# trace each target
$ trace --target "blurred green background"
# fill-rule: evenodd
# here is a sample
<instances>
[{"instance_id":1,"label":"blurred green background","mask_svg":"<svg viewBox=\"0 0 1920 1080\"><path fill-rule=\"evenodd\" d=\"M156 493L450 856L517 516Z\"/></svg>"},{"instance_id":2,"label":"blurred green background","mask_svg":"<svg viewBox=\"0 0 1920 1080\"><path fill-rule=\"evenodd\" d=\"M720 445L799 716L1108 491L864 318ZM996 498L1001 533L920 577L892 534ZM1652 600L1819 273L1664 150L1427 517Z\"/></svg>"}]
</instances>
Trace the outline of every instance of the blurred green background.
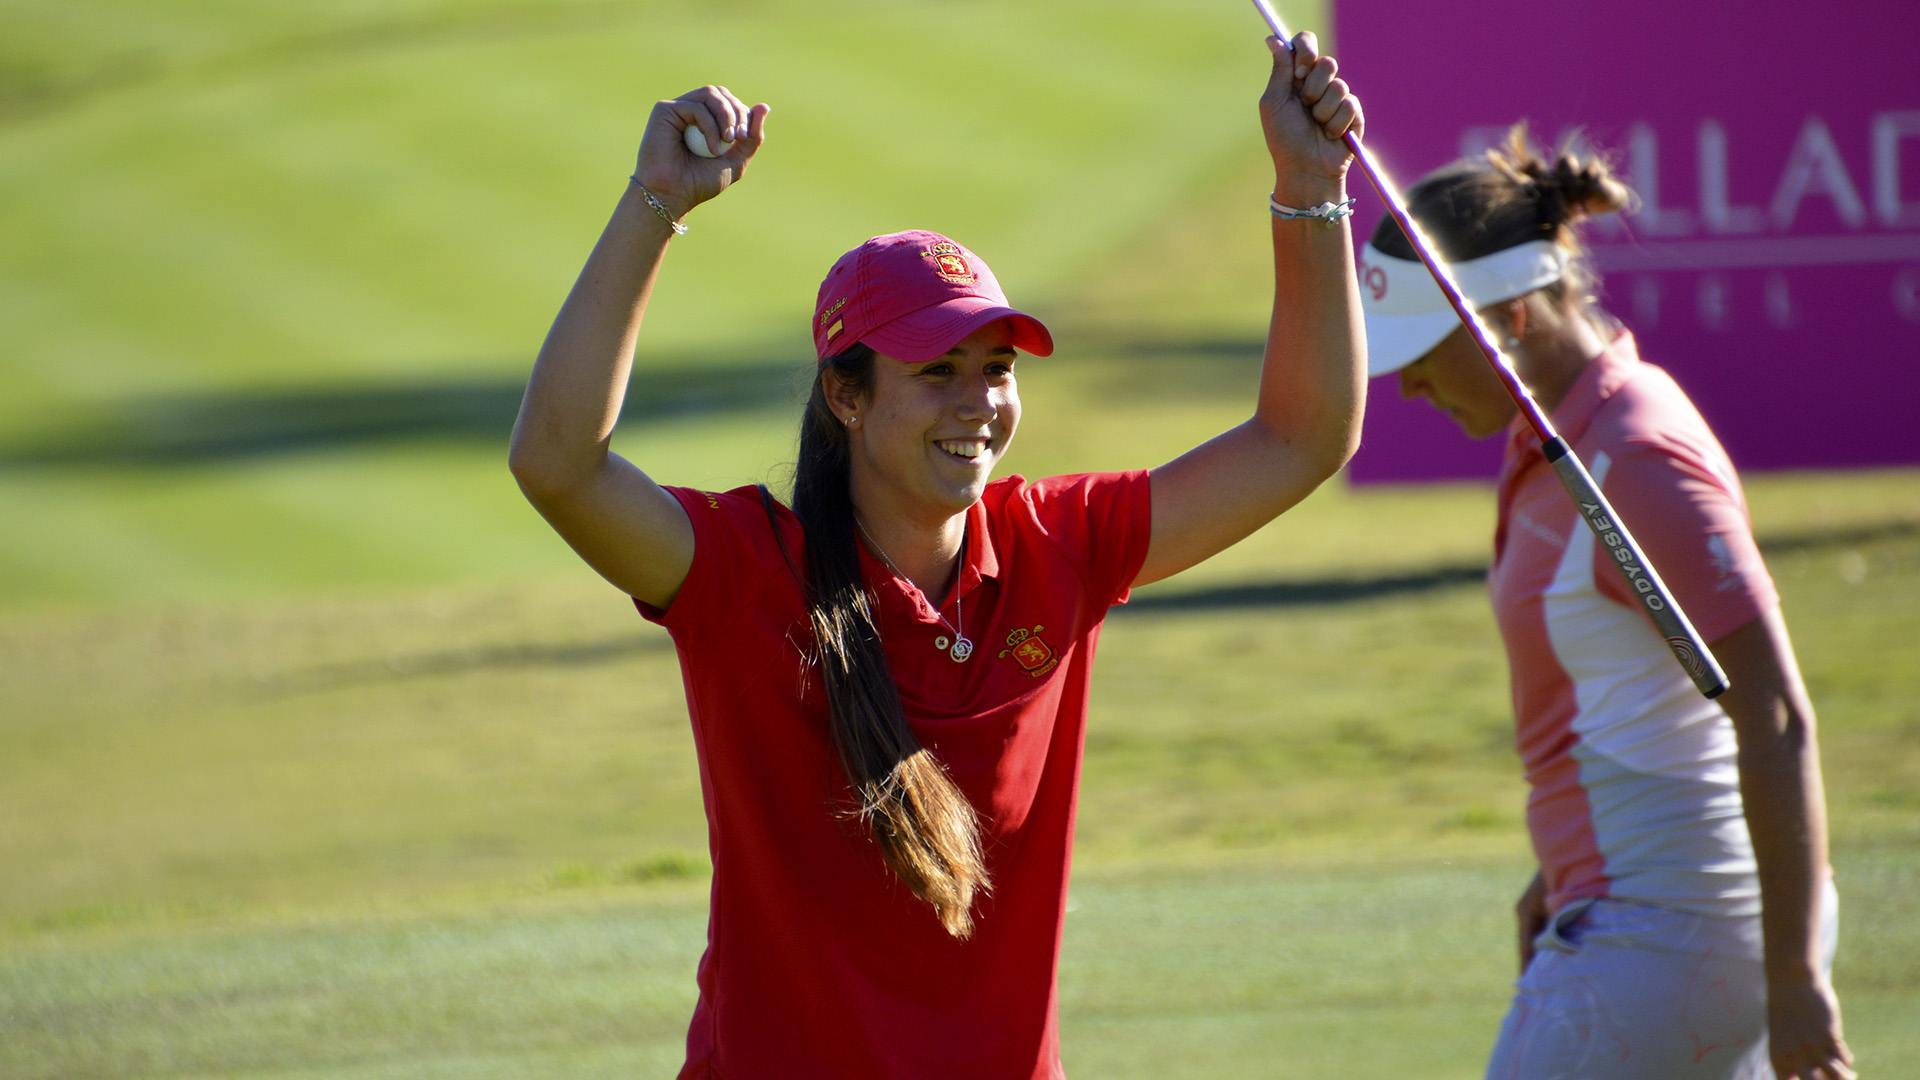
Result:
<instances>
[{"instance_id":1,"label":"blurred green background","mask_svg":"<svg viewBox=\"0 0 1920 1080\"><path fill-rule=\"evenodd\" d=\"M1268 307L1264 160L1253 109L1268 64L1254 15L1238 2L507 3L496 0L0 2L0 832L0 1073L9 1077L418 1077L668 1075L678 1062L704 924L704 823L671 644L579 563L519 499L504 466L506 437L533 352L620 191L650 102L712 80L774 105L770 142L744 184L693 216L655 298L617 446L665 481L710 486L784 478L809 346L803 328L820 272L863 236L913 226L950 232L990 259L1016 301L1050 321L1061 352L1022 368L1026 421L1009 466L1026 474L1153 465L1245 416ZM1350 490L1337 483L1239 548L1138 598L1111 621L1095 692L1061 994L1066 1065L1075 1075L1163 1077L1308 1071L1355 1077L1478 1077L1512 974L1509 904L1528 873L1501 658L1480 588L1493 506L1485 485ZM1822 716L1845 919L1838 982L1864 1072L1890 1077L1920 1063L1920 927L1910 915L1920 854L1920 470L1751 477L1753 507ZM1324 24L1318 8L1282 8L1297 27Z\"/></svg>"}]
</instances>

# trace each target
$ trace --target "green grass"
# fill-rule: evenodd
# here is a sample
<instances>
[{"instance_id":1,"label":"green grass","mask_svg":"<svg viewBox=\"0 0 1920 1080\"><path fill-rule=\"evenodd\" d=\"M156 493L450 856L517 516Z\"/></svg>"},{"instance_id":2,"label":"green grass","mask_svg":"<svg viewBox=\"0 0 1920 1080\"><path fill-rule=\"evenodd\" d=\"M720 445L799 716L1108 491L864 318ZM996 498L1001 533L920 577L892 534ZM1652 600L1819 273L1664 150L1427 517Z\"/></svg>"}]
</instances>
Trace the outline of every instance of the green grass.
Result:
<instances>
[{"instance_id":1,"label":"green grass","mask_svg":"<svg viewBox=\"0 0 1920 1080\"><path fill-rule=\"evenodd\" d=\"M231 0L225 3L90 6L84 24L63 6L15 4L0 11L14 113L0 124L0 323L7 327L0 420L10 431L43 430L132 393L437 375L520 374L630 171L639 130L652 100L713 80L776 105L772 139L746 184L693 218L694 234L677 246L648 328L648 348L726 355L745 343L805 350L803 326L817 280L834 257L864 235L917 225L951 231L985 254L1028 305L1069 299L1102 267L1225 170L1249 180L1238 216L1257 245L1260 146L1252 108L1267 65L1248 11L1170 2L930 5L761 3L717 11L672 5L411 0L377 16L365 4L309 10Z\"/></svg>"},{"instance_id":2,"label":"green grass","mask_svg":"<svg viewBox=\"0 0 1920 1080\"><path fill-rule=\"evenodd\" d=\"M701 926L704 826L672 650L616 596L581 571L529 585L402 590L348 598L18 612L0 618L0 831L0 1012L8 1075L417 1076L664 1071L679 1044ZM1480 590L1469 583L1355 601L1199 612L1154 608L1155 599L1222 585L1380 578L1473 558L1484 546L1488 493L1464 486L1322 494L1198 577L1147 591L1109 624L1092 708L1062 1003L1069 1066L1093 1075L1202 1075L1284 1059L1351 1076L1475 1076L1504 997L1510 895L1525 876L1518 773L1508 743L1502 664ZM1907 911L1920 851L1920 722L1909 650L1919 635L1918 473L1754 478L1752 494L1820 709L1846 922L1839 980L1855 1045L1871 1064L1919 1060L1909 1014L1920 983L1920 941ZM1418 522L1435 547L1409 554L1400 540ZM1384 1026L1419 1039L1371 1039Z\"/></svg>"},{"instance_id":3,"label":"green grass","mask_svg":"<svg viewBox=\"0 0 1920 1080\"><path fill-rule=\"evenodd\" d=\"M188 931L99 933L16 948L0 960L0 1067L9 1077L437 1077L666 1075L677 1066L692 998L691 969L703 940L704 904L691 890L655 887L538 898L470 908L456 915L285 920ZM1476 1078L1502 1011L1512 963L1507 908L1523 867L1516 861L1428 859L1369 865L1254 865L1143 874L1080 873L1073 889L1060 982L1064 1062L1074 1075L1148 1078L1294 1070L1355 1077ZM1903 900L1916 883L1912 861L1881 857L1852 868L1841 986L1862 1071L1894 1076L1920 1057L1920 1041L1910 1021L1920 940Z\"/></svg>"},{"instance_id":4,"label":"green grass","mask_svg":"<svg viewBox=\"0 0 1920 1080\"><path fill-rule=\"evenodd\" d=\"M1 918L31 919L104 905L274 905L535 879L562 862L610 867L661 852L705 849L695 774L671 646L582 568L523 585L466 586L319 600L269 600L0 614L0 699L12 704L0 738ZM1152 609L1154 598L1230 584L1393 575L1474 560L1485 545L1486 492L1466 486L1397 492L1325 492L1214 564L1152 591L1110 621L1095 697L1080 852L1091 860L1249 849L1313 854L1355 843L1513 850L1520 792L1508 740L1503 663L1481 591L1468 584L1346 603L1189 612ZM1913 840L1916 713L1909 645L1920 637L1915 538L1911 532L1783 551L1775 559L1800 651L1824 718L1838 831ZM1762 537L1854 528L1920 494L1920 475L1909 472L1754 481ZM1432 547L1408 553L1401 539L1417 522Z\"/></svg>"},{"instance_id":5,"label":"green grass","mask_svg":"<svg viewBox=\"0 0 1920 1080\"><path fill-rule=\"evenodd\" d=\"M664 480L713 487L785 477L806 308L822 268L862 235L917 224L950 231L990 257L1017 301L1050 319L1062 353L1021 366L1026 422L1007 467L1030 474L1154 465L1244 417L1268 300L1261 154L1251 107L1265 68L1250 13L1234 3L621 4L582 0L355 0L318 6L232 0L0 5L0 641L0 1075L11 1077L451 1077L666 1074L679 1062L708 875L697 775L671 645L574 559L512 490L502 446L518 380L619 188L649 101L715 77L775 105L775 139L751 176L677 243L639 358L648 401L633 404L615 445ZM1492 508L1485 484L1352 491L1336 483L1238 548L1140 597L1106 629L1089 736L1061 1003L1067 1066L1083 1077L1272 1074L1477 1078L1510 978L1509 904L1527 869L1501 656L1482 593L1464 576L1487 555ZM1920 470L1749 478L1753 507L1820 712L1846 923L1838 976L1851 1034L1870 1076L1919 1063L1920 927L1909 914L1920 871ZM1262 588L1297 601L1187 610L1170 598Z\"/></svg>"},{"instance_id":6,"label":"green grass","mask_svg":"<svg viewBox=\"0 0 1920 1080\"><path fill-rule=\"evenodd\" d=\"M1161 0L1056 3L682 5L442 0L302 6L233 0L160 4L0 4L0 298L0 518L0 605L172 602L536 577L566 565L498 468L516 385L620 189L650 101L714 78L776 105L773 139L745 183L696 215L657 292L639 361L642 371L691 372L809 355L802 329L819 276L837 254L868 234L919 225L949 231L989 257L1017 300L1056 322L1066 361L1104 367L1144 323L1179 338L1257 339L1267 314L1263 160L1253 107L1267 64L1250 11ZM260 413L257 395L478 387L489 393L452 443L311 446L294 460L274 449L185 471L110 450L130 430L163 441L196 435L194 403ZM754 407L723 422L652 424L620 445L665 479L692 484L758 480L788 454L792 408ZM1134 356L1122 369L1171 387L1248 373L1243 364ZM110 452L87 467L24 467L9 460L46 449ZM1127 386L1132 424L1167 419ZM1124 427L1101 441L1144 465ZM1034 423L1037 462L1063 456Z\"/></svg>"}]
</instances>

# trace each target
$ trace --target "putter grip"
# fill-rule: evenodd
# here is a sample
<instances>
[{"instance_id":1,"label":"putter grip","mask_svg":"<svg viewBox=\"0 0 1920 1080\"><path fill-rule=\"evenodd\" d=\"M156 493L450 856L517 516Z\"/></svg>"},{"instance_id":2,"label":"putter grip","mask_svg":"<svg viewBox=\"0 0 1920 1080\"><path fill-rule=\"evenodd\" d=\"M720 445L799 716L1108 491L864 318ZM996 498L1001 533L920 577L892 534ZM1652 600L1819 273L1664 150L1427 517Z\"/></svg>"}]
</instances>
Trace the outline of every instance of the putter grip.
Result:
<instances>
[{"instance_id":1,"label":"putter grip","mask_svg":"<svg viewBox=\"0 0 1920 1080\"><path fill-rule=\"evenodd\" d=\"M1633 537L1603 495L1582 462L1562 437L1556 436L1543 446L1548 461L1552 464L1585 523L1608 552L1676 659L1706 698L1716 698L1730 686L1726 675Z\"/></svg>"}]
</instances>

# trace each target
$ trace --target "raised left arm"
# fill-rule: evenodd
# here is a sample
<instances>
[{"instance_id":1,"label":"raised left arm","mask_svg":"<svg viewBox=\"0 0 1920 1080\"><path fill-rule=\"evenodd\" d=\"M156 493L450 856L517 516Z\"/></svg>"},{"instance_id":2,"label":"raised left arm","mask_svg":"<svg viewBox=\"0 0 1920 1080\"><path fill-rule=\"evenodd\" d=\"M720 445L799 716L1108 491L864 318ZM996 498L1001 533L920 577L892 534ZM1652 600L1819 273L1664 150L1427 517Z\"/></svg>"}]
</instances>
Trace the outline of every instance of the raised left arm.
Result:
<instances>
[{"instance_id":1,"label":"raised left arm","mask_svg":"<svg viewBox=\"0 0 1920 1080\"><path fill-rule=\"evenodd\" d=\"M1276 294L1254 414L1249 420L1151 472L1152 522L1149 549L1135 585L1169 577L1238 542L1301 500L1344 465L1357 447L1364 396L1365 345L1349 226L1344 220L1331 229L1314 220L1272 219ZM1350 128L1358 134L1362 123L1358 102L1337 75L1333 59L1319 56L1313 34L1299 34L1290 47L1269 37L1275 65L1261 103L1262 122L1275 168L1274 198L1287 206L1306 208L1345 199L1345 175L1352 156L1341 139Z\"/></svg>"},{"instance_id":2,"label":"raised left arm","mask_svg":"<svg viewBox=\"0 0 1920 1080\"><path fill-rule=\"evenodd\" d=\"M1852 1058L1841 1032L1839 1005L1825 973L1820 930L1828 861L1824 794L1814 716L1779 609L1775 607L1711 645L1732 685L1718 700L1733 722L1738 744L1738 767L1745 815L1756 854L1761 891L1771 1055L1775 1073L1782 1080L1850 1080Z\"/></svg>"}]
</instances>

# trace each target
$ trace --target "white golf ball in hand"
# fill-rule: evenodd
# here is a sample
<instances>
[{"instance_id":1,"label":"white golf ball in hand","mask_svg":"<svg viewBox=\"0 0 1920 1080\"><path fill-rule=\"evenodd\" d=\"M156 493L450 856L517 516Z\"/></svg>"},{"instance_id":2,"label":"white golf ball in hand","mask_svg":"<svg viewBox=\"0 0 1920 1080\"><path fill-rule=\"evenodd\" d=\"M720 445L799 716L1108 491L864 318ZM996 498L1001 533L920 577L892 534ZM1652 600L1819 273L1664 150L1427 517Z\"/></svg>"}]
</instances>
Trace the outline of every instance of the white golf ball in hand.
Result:
<instances>
[{"instance_id":1,"label":"white golf ball in hand","mask_svg":"<svg viewBox=\"0 0 1920 1080\"><path fill-rule=\"evenodd\" d=\"M732 148L734 142L722 141L717 152L711 149L701 130L696 126L690 126L685 129L684 140L687 147L694 155L705 158L711 158L725 154Z\"/></svg>"}]
</instances>

